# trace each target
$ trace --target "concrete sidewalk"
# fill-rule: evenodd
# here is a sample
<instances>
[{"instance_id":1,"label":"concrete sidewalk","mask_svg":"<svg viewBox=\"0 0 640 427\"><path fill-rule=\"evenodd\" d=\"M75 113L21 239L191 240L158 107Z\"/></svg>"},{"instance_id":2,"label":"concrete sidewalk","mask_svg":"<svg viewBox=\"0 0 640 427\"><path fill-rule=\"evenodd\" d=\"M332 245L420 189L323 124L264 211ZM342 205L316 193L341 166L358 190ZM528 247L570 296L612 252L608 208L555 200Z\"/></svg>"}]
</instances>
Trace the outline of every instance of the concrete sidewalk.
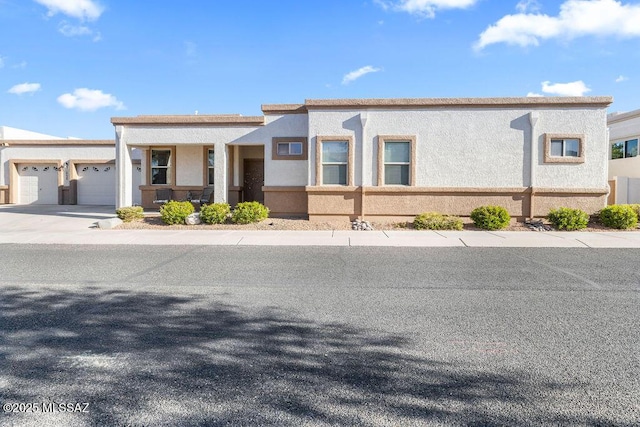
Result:
<instances>
[{"instance_id":1,"label":"concrete sidewalk","mask_svg":"<svg viewBox=\"0 0 640 427\"><path fill-rule=\"evenodd\" d=\"M229 230L102 230L95 228L95 223L102 219L114 217L114 208L110 206L68 206L64 205L32 206L0 205L0 243L43 244L94 244L179 245L235 245L258 246L360 246L463 247L571 247L594 248L640 248L640 231L616 232L569 232L465 231L427 231L405 230L383 231L325 231Z\"/></svg>"}]
</instances>

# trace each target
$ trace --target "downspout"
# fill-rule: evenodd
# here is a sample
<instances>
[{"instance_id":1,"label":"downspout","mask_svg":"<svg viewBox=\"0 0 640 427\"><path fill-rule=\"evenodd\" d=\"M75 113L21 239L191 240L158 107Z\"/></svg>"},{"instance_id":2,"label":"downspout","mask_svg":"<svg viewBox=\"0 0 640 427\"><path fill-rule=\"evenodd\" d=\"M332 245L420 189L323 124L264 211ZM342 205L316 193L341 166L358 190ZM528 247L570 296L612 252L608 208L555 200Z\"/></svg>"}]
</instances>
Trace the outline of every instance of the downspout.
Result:
<instances>
[{"instance_id":1,"label":"downspout","mask_svg":"<svg viewBox=\"0 0 640 427\"><path fill-rule=\"evenodd\" d=\"M529 113L529 117L531 128L531 141L530 176L530 197L529 218L533 219L535 211L534 199L535 177L536 167L538 156L538 138L537 125L539 118L539 114L536 110Z\"/></svg>"},{"instance_id":2,"label":"downspout","mask_svg":"<svg viewBox=\"0 0 640 427\"><path fill-rule=\"evenodd\" d=\"M360 219L364 221L365 217L365 165L368 164L366 155L365 144L367 140L366 135L366 126L368 118L367 112L360 112L361 132L361 197L361 212Z\"/></svg>"}]
</instances>

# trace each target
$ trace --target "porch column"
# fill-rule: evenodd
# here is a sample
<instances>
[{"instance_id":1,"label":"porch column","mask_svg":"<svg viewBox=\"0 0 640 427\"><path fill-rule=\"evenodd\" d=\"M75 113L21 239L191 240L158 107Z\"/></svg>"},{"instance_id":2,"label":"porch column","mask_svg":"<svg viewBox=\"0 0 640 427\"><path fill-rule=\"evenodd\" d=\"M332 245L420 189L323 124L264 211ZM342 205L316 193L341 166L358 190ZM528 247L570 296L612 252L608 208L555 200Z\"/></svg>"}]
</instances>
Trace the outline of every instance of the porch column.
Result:
<instances>
[{"instance_id":1,"label":"porch column","mask_svg":"<svg viewBox=\"0 0 640 427\"><path fill-rule=\"evenodd\" d=\"M136 147L140 151L141 163L140 161L141 168L140 185L148 185L148 175L149 159L148 155L149 147Z\"/></svg>"},{"instance_id":2,"label":"porch column","mask_svg":"<svg viewBox=\"0 0 640 427\"><path fill-rule=\"evenodd\" d=\"M124 133L124 128L121 126L116 126L116 199L115 201L116 209L123 207L132 206L133 202L132 185L132 158L131 149L123 139Z\"/></svg>"},{"instance_id":3,"label":"porch column","mask_svg":"<svg viewBox=\"0 0 640 427\"><path fill-rule=\"evenodd\" d=\"M228 159L227 146L223 143L216 143L214 149L214 173L215 177L214 184L214 202L218 203L227 202L227 186L228 188L227 177Z\"/></svg>"}]
</instances>

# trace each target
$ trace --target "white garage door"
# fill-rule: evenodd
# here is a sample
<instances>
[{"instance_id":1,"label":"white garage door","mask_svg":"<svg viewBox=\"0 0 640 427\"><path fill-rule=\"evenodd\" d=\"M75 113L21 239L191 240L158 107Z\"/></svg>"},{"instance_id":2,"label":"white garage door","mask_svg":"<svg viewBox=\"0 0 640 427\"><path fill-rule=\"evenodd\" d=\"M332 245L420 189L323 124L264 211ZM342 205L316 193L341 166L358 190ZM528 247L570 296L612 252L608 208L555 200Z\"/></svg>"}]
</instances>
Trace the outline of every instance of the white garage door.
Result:
<instances>
[{"instance_id":1,"label":"white garage door","mask_svg":"<svg viewBox=\"0 0 640 427\"><path fill-rule=\"evenodd\" d=\"M115 166L112 164L76 164L78 178L77 183L77 204L82 205L115 205L115 185L116 179Z\"/></svg>"},{"instance_id":2,"label":"white garage door","mask_svg":"<svg viewBox=\"0 0 640 427\"><path fill-rule=\"evenodd\" d=\"M19 186L18 204L58 204L58 172L55 164L18 164Z\"/></svg>"}]
</instances>

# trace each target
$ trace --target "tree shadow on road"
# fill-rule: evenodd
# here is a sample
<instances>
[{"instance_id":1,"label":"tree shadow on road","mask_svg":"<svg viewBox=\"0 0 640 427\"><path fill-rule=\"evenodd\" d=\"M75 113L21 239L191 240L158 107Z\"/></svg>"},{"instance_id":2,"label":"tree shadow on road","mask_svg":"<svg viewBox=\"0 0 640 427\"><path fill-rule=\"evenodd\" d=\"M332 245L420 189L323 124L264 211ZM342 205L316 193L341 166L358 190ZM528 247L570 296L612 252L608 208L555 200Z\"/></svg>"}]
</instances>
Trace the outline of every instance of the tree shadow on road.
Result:
<instances>
[{"instance_id":1,"label":"tree shadow on road","mask_svg":"<svg viewBox=\"0 0 640 427\"><path fill-rule=\"evenodd\" d=\"M176 297L156 293L85 288L83 293L13 287L0 290L0 390L3 402L90 402L89 413L72 414L49 414L51 420L64 416L68 425L410 425L423 424L494 425L526 425L555 424L608 425L608 420L588 415L561 415L550 411L549 393L576 385L533 382L523 373L482 372L459 363L430 360L410 351L406 337L378 334L339 324L323 324L292 317L274 309L258 311L227 305L197 295ZM40 422L36 415L4 414L5 420L19 425Z\"/></svg>"}]
</instances>

